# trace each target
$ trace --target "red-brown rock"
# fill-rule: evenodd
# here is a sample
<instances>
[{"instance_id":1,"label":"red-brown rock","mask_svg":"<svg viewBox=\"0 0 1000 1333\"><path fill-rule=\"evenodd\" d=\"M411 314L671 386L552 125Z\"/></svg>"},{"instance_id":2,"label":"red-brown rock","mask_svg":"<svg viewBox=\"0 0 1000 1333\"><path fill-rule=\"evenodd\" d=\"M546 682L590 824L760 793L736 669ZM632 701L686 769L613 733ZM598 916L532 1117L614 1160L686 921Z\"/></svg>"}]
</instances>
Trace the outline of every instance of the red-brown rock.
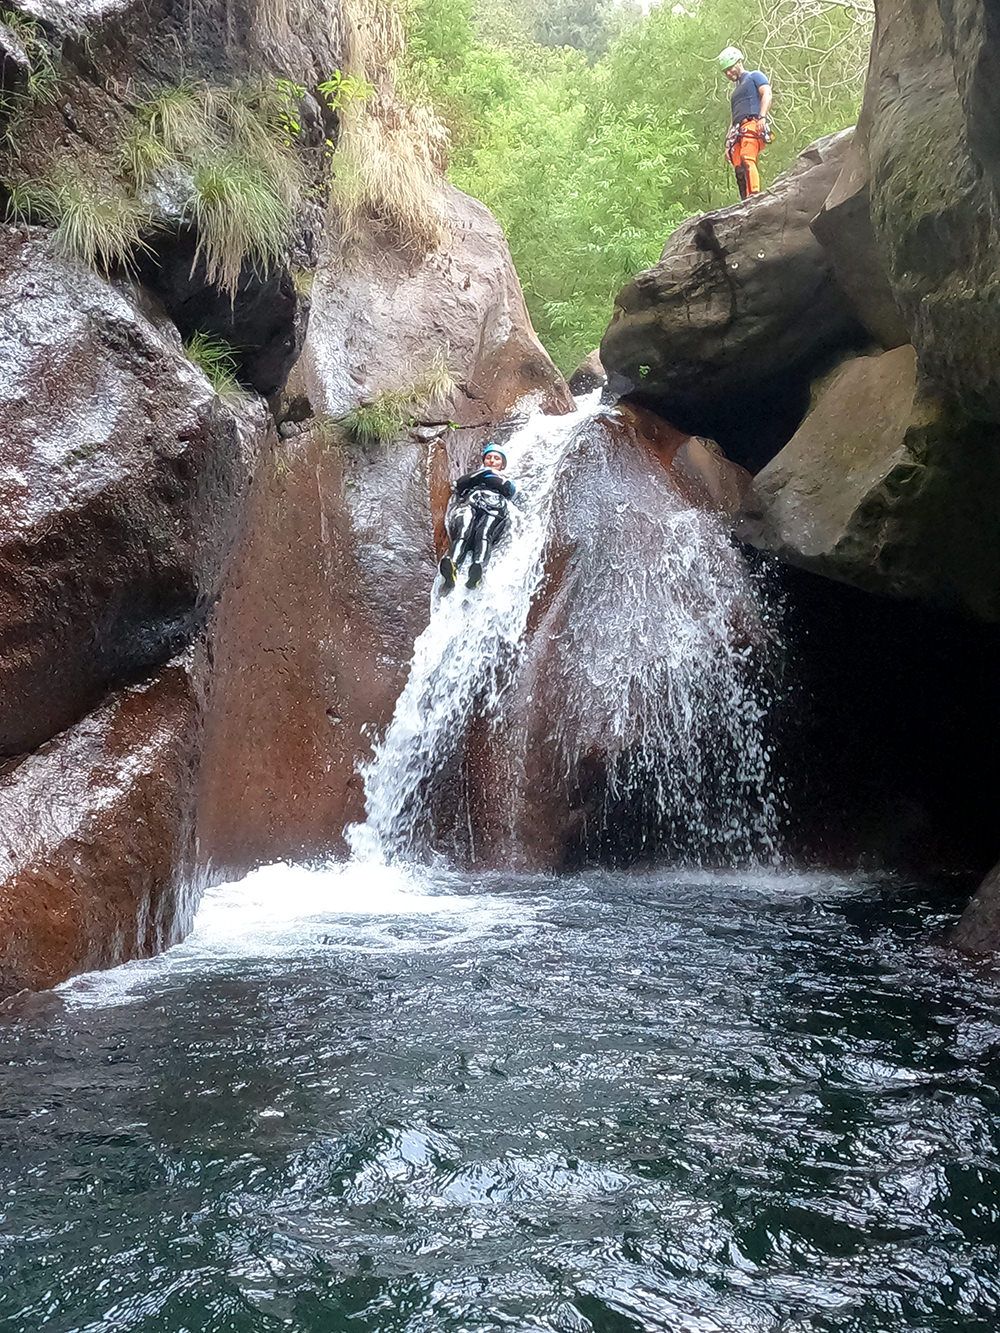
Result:
<instances>
[{"instance_id":1,"label":"red-brown rock","mask_svg":"<svg viewBox=\"0 0 1000 1333\"><path fill-rule=\"evenodd\" d=\"M391 715L416 638L427 622L437 546L452 477L474 460L485 431L521 402L561 411L573 406L567 387L533 332L502 232L483 206L448 187L449 245L417 262L361 244L320 268L313 293L313 312L303 357L288 391L307 400L321 424L274 446L273 461L258 477L242 546L212 630L213 671L198 814L198 861L214 876L237 873L262 861L342 849L344 827L363 813L363 795L356 768ZM361 400L419 377L441 355L459 386L451 402L437 408L438 420L459 422L459 430L417 428L395 441L362 449L327 425Z\"/></svg>"},{"instance_id":2,"label":"red-brown rock","mask_svg":"<svg viewBox=\"0 0 1000 1333\"><path fill-rule=\"evenodd\" d=\"M149 683L122 689L93 713L0 775L0 998L22 989L49 987L76 973L154 954L180 938L189 926L193 903L185 891L182 870L188 847L196 749L197 709L189 667L182 661L165 666Z\"/></svg>"}]
</instances>

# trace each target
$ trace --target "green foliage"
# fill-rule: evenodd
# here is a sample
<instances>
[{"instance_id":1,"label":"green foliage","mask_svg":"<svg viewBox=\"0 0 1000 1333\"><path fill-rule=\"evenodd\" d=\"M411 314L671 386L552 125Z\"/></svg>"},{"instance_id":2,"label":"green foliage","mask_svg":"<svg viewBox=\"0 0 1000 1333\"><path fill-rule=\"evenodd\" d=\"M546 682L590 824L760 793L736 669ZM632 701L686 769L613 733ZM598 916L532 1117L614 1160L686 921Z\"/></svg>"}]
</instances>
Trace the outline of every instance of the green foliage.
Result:
<instances>
[{"instance_id":1,"label":"green foliage","mask_svg":"<svg viewBox=\"0 0 1000 1333\"><path fill-rule=\"evenodd\" d=\"M140 188L144 187L157 172L173 160L171 152L147 123L137 118L127 129L120 144L119 163L121 170Z\"/></svg>"},{"instance_id":2,"label":"green foliage","mask_svg":"<svg viewBox=\"0 0 1000 1333\"><path fill-rule=\"evenodd\" d=\"M201 150L210 135L210 125L213 118L213 106L208 90L192 83L185 83L163 89L157 96L141 104L137 109L135 120L137 126L156 144L166 160L180 160Z\"/></svg>"},{"instance_id":3,"label":"green foliage","mask_svg":"<svg viewBox=\"0 0 1000 1333\"><path fill-rule=\"evenodd\" d=\"M29 69L25 88L0 90L0 116L6 119L3 135L6 147L17 152L23 120L33 106L53 101L58 91L59 76L56 66L56 53L39 25L24 14L0 7L0 20L14 35L21 44L27 56Z\"/></svg>"},{"instance_id":4,"label":"green foliage","mask_svg":"<svg viewBox=\"0 0 1000 1333\"><path fill-rule=\"evenodd\" d=\"M317 90L324 99L330 111L336 112L353 102L366 100L373 95L373 86L365 80L345 73L336 69L333 74L317 86Z\"/></svg>"},{"instance_id":5,"label":"green foliage","mask_svg":"<svg viewBox=\"0 0 1000 1333\"><path fill-rule=\"evenodd\" d=\"M25 225L33 222L51 219L53 204L52 192L42 183L30 180L15 180L2 182L7 194L5 209L5 220L16 225Z\"/></svg>"},{"instance_id":6,"label":"green foliage","mask_svg":"<svg viewBox=\"0 0 1000 1333\"><path fill-rule=\"evenodd\" d=\"M723 153L731 90L714 61L718 50L735 41L771 76L776 95L771 117L779 136L761 159L766 186L814 137L852 124L860 101L870 20L863 1L834 4L800 0L702 0L682 6L663 2L643 17L637 5L578 0L412 0L408 81L418 94L432 101L451 132L451 179L492 208L505 228L537 331L556 360L567 371L600 341L617 291L638 270L655 262L674 227L691 214L735 202L736 189Z\"/></svg>"},{"instance_id":7,"label":"green foliage","mask_svg":"<svg viewBox=\"0 0 1000 1333\"><path fill-rule=\"evenodd\" d=\"M232 346L222 338L199 331L184 343L184 351L188 358L203 371L218 395L223 397L239 392L240 388L237 378L237 356Z\"/></svg>"},{"instance_id":8,"label":"green foliage","mask_svg":"<svg viewBox=\"0 0 1000 1333\"><path fill-rule=\"evenodd\" d=\"M221 88L191 82L164 89L139 106L121 141L119 161L135 190L141 190L158 171L173 162L184 168L193 182L185 211L197 229L197 256L204 258L208 280L234 297L243 266L248 262L265 271L282 257L292 231L303 188L303 176L292 144L299 131L298 106L306 90L289 80L256 79Z\"/></svg>"},{"instance_id":9,"label":"green foliage","mask_svg":"<svg viewBox=\"0 0 1000 1333\"><path fill-rule=\"evenodd\" d=\"M412 420L412 396L409 391L386 391L375 398L354 408L341 419L341 426L351 439L362 445L386 443L398 437Z\"/></svg>"}]
</instances>

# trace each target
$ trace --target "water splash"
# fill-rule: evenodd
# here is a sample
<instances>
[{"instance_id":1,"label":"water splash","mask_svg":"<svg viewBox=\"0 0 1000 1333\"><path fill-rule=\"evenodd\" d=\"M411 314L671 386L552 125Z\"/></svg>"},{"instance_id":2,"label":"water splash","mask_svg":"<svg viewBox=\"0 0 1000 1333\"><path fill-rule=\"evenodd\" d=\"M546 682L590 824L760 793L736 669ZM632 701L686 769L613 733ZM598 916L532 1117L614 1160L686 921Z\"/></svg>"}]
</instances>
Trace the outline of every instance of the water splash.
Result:
<instances>
[{"instance_id":1,"label":"water splash","mask_svg":"<svg viewBox=\"0 0 1000 1333\"><path fill-rule=\"evenodd\" d=\"M583 434L551 507L551 540L571 550L556 598L536 633L544 682L543 721L554 752L552 779L569 791L581 787L581 766L594 754L602 757L602 785L586 841L591 850L606 855L625 845L632 856L651 846L688 862L772 860L776 853L778 815L766 725L773 694L770 664L776 639L774 619L718 515L685 499L671 475L630 442ZM539 745L539 727L526 744Z\"/></svg>"},{"instance_id":2,"label":"water splash","mask_svg":"<svg viewBox=\"0 0 1000 1333\"><path fill-rule=\"evenodd\" d=\"M361 772L365 783L367 820L346 830L349 844L357 859L374 860L415 853L430 840L432 814L424 797L436 770L453 757L475 709L478 716L495 716L523 638L531 605L543 574L542 560L553 493L563 457L581 429L599 409L599 392L580 399L576 411L561 417L534 415L511 439L506 448L510 473L519 488L519 503L510 506L511 530L491 561L485 583L471 591L461 583L448 595L435 588L430 622L415 644L410 672L387 733Z\"/></svg>"},{"instance_id":3,"label":"water splash","mask_svg":"<svg viewBox=\"0 0 1000 1333\"><path fill-rule=\"evenodd\" d=\"M416 642L410 672L389 727L363 771L367 819L347 832L352 851L359 860L421 859L442 844L442 826L457 813L443 808L442 791L459 786L472 727L491 747L515 841L546 800L578 818L577 842L598 856L628 844L630 853L659 848L690 864L774 857L777 822L765 725L770 700L762 650L771 637L765 609L720 519L683 499L670 473L628 440L593 394L566 418L534 416L509 442L508 456L523 499L510 531L479 590L434 595L429 625ZM470 822L466 850L476 844Z\"/></svg>"}]
</instances>

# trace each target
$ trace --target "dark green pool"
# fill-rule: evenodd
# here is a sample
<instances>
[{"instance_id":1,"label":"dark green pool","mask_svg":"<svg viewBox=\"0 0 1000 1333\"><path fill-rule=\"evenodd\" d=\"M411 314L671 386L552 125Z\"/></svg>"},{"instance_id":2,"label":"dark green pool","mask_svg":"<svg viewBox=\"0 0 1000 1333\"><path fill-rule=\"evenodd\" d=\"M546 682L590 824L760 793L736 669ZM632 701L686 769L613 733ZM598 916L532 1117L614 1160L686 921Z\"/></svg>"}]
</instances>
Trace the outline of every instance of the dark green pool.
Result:
<instances>
[{"instance_id":1,"label":"dark green pool","mask_svg":"<svg viewBox=\"0 0 1000 1333\"><path fill-rule=\"evenodd\" d=\"M208 900L193 940L164 959L77 982L0 1020L0 1327L13 1333L337 1333L478 1333L485 1330L937 1333L995 1329L1000 1291L1000 988L985 972L934 947L948 919L939 891L817 876L596 875L572 880L426 877L416 884L367 867L319 872L272 868Z\"/></svg>"}]
</instances>

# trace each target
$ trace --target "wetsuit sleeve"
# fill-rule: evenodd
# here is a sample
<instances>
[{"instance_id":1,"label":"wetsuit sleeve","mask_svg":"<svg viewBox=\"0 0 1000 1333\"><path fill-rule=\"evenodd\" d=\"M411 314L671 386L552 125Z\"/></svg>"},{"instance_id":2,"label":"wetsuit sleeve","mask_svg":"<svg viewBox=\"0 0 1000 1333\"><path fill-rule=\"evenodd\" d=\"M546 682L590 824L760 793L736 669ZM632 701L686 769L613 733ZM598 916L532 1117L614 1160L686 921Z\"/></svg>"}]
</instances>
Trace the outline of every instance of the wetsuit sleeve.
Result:
<instances>
[{"instance_id":1,"label":"wetsuit sleeve","mask_svg":"<svg viewBox=\"0 0 1000 1333\"><path fill-rule=\"evenodd\" d=\"M478 488L492 491L499 495L508 497L507 487L513 485L491 469L485 468L468 474L460 478L455 484L455 494L462 496L472 489Z\"/></svg>"},{"instance_id":2,"label":"wetsuit sleeve","mask_svg":"<svg viewBox=\"0 0 1000 1333\"><path fill-rule=\"evenodd\" d=\"M460 476L454 484L454 493L461 498L478 485L482 477L482 469Z\"/></svg>"},{"instance_id":3,"label":"wetsuit sleeve","mask_svg":"<svg viewBox=\"0 0 1000 1333\"><path fill-rule=\"evenodd\" d=\"M513 499L516 493L516 486L511 480L505 480L501 488L501 492L506 499Z\"/></svg>"}]
</instances>

